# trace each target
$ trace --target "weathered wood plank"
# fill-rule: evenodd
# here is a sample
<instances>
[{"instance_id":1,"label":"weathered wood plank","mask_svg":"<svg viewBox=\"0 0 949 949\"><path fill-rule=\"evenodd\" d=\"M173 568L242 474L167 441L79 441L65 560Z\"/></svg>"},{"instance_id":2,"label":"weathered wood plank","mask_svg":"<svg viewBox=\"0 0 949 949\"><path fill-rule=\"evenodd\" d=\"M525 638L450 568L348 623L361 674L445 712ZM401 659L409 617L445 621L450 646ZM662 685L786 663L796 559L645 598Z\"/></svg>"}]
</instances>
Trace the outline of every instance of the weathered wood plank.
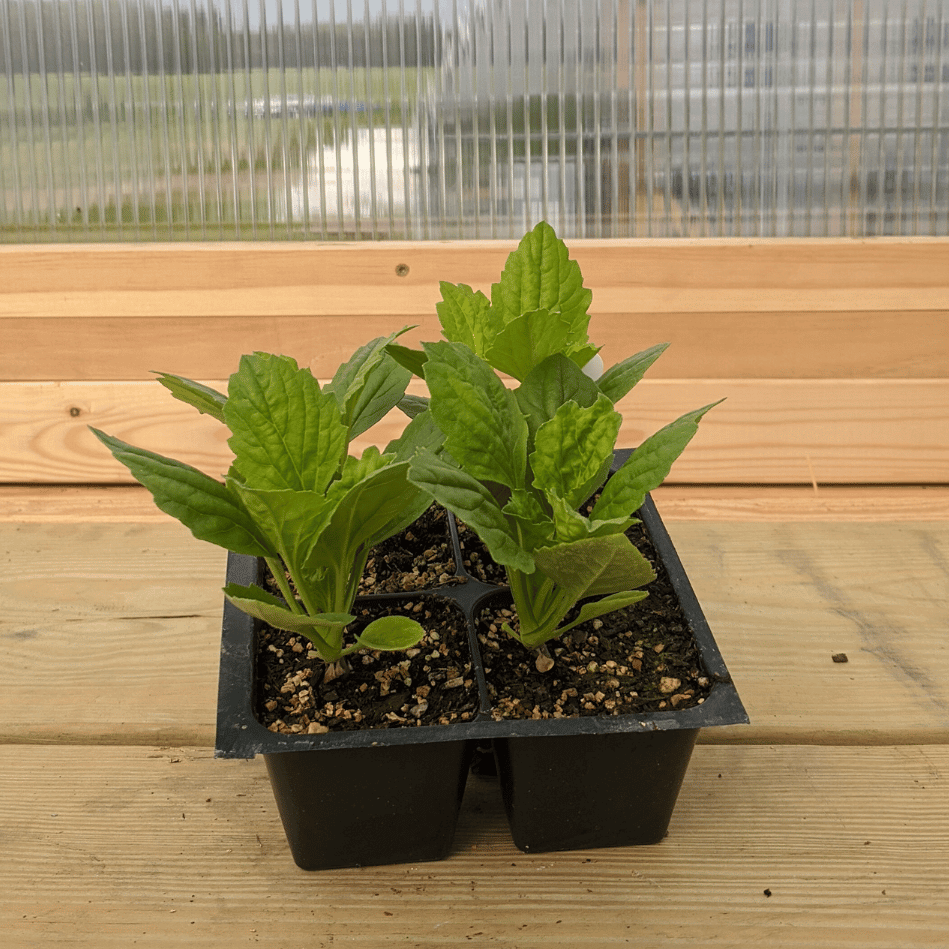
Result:
<instances>
[{"instance_id":1,"label":"weathered wood plank","mask_svg":"<svg viewBox=\"0 0 949 949\"><path fill-rule=\"evenodd\" d=\"M701 430L671 472L670 483L945 483L949 466L949 380L646 380L617 405L625 417L619 444L631 447L681 414L724 397L726 401L703 419ZM0 417L4 451L0 455L0 481L20 483L129 483L130 477L86 428L92 424L122 439L180 459L216 475L226 470L230 460L224 427L175 400L157 383L0 383ZM394 410L355 445L384 444L403 430L406 417ZM411 391L424 391L412 382ZM223 381L209 383L223 389Z\"/></svg>"},{"instance_id":2,"label":"weathered wood plank","mask_svg":"<svg viewBox=\"0 0 949 949\"><path fill-rule=\"evenodd\" d=\"M766 943L776 949L915 949L949 944L949 749L928 747L877 748L697 747L667 839L658 846L528 855L512 847L494 784L472 780L451 857L442 862L306 874L292 865L261 762L214 762L206 751L183 748L57 748L0 746L0 825L5 847L0 869L0 923L8 949L31 949L35 946L106 947L183 945L212 949L248 942L273 949L297 946L442 946L592 947L636 945L744 947Z\"/></svg>"},{"instance_id":3,"label":"weathered wood plank","mask_svg":"<svg viewBox=\"0 0 949 949\"><path fill-rule=\"evenodd\" d=\"M899 523L731 523L672 521L668 526L750 715L752 725L709 731L706 741L923 743L949 740L949 655L945 640L945 605L949 600L949 526L946 521ZM169 520L160 524L0 524L0 547L11 567L0 580L0 637L8 660L0 670L0 740L148 743L159 741L213 743L224 551L193 539L181 525ZM836 653L846 653L849 663L832 662Z\"/></svg>"},{"instance_id":4,"label":"weathered wood plank","mask_svg":"<svg viewBox=\"0 0 949 949\"><path fill-rule=\"evenodd\" d=\"M626 293L625 311L605 312L600 294L595 292L590 332L608 365L658 342L669 342L671 346L650 372L650 378L899 378L941 378L949 374L949 321L945 311L885 310L735 312L716 313L700 308L694 312L659 313L639 310L640 301ZM242 353L273 350L292 356L321 376L331 377L337 366L368 340L388 334L406 324L418 326L404 338L410 343L441 338L434 307L438 295L416 314L398 315L381 306L376 313L356 316L322 310L319 316L281 316L269 310L256 317L194 315L123 319L63 314L56 317L17 319L14 330L16 346L0 352L0 379L7 381L66 381L145 380L153 370L168 371L194 378L225 378L235 369Z\"/></svg>"},{"instance_id":5,"label":"weathered wood plank","mask_svg":"<svg viewBox=\"0 0 949 949\"><path fill-rule=\"evenodd\" d=\"M651 494L664 520L765 521L844 521L853 522L926 521L949 520L949 485L828 485L815 490L812 486L767 485L664 485ZM168 523L168 517L155 506L149 493L139 485L32 485L0 484L0 522L23 523Z\"/></svg>"}]
</instances>

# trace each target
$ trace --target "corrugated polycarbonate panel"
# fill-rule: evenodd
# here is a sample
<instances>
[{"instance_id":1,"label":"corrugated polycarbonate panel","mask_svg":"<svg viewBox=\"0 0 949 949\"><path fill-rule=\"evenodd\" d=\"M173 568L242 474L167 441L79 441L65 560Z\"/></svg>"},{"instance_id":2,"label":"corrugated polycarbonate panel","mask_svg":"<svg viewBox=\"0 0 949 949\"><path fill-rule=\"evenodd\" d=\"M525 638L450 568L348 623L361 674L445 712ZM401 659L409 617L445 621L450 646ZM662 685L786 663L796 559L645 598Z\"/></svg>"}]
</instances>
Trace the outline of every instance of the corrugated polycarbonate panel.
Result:
<instances>
[{"instance_id":1,"label":"corrugated polycarbonate panel","mask_svg":"<svg viewBox=\"0 0 949 949\"><path fill-rule=\"evenodd\" d=\"M0 241L510 238L545 218L565 237L684 236L817 236L949 233L949 0L0 0Z\"/></svg>"}]
</instances>

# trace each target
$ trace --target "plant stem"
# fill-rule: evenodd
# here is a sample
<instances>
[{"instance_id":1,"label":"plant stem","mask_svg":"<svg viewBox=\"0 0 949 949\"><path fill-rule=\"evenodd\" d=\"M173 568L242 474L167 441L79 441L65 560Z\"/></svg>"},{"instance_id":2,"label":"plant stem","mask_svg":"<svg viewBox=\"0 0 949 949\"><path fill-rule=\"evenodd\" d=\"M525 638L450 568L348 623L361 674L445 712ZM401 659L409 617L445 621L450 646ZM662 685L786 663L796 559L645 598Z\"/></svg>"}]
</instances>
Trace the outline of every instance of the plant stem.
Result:
<instances>
[{"instance_id":1,"label":"plant stem","mask_svg":"<svg viewBox=\"0 0 949 949\"><path fill-rule=\"evenodd\" d=\"M286 571L282 562L277 558L265 558L268 566L283 595L289 609L293 612L299 615L304 615L305 611L300 605L295 596L286 575Z\"/></svg>"}]
</instances>

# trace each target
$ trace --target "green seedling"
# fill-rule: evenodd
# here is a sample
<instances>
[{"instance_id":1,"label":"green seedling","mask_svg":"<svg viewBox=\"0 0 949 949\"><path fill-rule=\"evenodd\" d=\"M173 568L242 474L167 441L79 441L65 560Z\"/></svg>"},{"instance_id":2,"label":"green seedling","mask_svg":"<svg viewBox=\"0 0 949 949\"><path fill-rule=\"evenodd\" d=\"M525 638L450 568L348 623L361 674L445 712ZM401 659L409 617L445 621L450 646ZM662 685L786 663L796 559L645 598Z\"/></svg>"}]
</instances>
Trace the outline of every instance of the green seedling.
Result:
<instances>
[{"instance_id":1,"label":"green seedling","mask_svg":"<svg viewBox=\"0 0 949 949\"><path fill-rule=\"evenodd\" d=\"M411 374L393 361L385 349L400 333L369 342L340 367L331 382L322 388L308 369L300 369L292 358L264 353L243 356L225 394L180 376L161 374L158 380L176 397L228 426L234 460L223 483L182 462L128 444L93 428L93 432L152 494L158 507L186 525L196 537L238 553L264 558L282 593L282 599L257 586L226 585L225 597L241 610L275 627L305 636L323 661L334 664L358 649L401 650L413 646L424 635L421 625L407 618L391 616L375 620L352 643L344 644L344 628L356 618L350 613L370 548L411 524L431 502L424 492L408 480L409 461L418 448L437 449L442 437L426 414L410 423L401 437L382 451L369 447L359 458L349 454L350 441L385 415L403 396Z\"/></svg>"},{"instance_id":2,"label":"green seedling","mask_svg":"<svg viewBox=\"0 0 949 949\"><path fill-rule=\"evenodd\" d=\"M652 568L625 535L646 495L663 481L711 405L682 416L646 440L607 481L622 420L614 404L630 392L666 347L656 346L620 362L594 380L582 370L599 350L588 341L590 292L583 287L579 268L548 224L540 224L523 239L488 298L463 285L442 285L443 299L437 310L446 340L424 344L421 353L393 345L388 348L402 364L425 378L431 395L428 408L413 402L416 420L429 415L444 436L442 452L422 448L411 461L408 478L470 526L483 541L494 559L505 567L519 621L518 631L506 624L505 631L533 650L580 624L642 600L648 594L640 588L655 578ZM497 372L512 376L520 385L508 389ZM579 614L568 623L563 620L581 600ZM600 491L588 515L580 507Z\"/></svg>"}]
</instances>

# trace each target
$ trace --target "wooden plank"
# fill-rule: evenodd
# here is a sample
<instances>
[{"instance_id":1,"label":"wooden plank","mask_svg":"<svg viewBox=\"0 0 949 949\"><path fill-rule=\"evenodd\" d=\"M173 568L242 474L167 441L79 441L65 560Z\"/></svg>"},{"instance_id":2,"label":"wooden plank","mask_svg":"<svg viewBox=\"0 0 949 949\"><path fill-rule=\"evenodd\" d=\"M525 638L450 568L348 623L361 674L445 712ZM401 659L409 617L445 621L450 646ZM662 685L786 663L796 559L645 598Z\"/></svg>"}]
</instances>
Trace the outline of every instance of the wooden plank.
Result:
<instances>
[{"instance_id":1,"label":"wooden plank","mask_svg":"<svg viewBox=\"0 0 949 949\"><path fill-rule=\"evenodd\" d=\"M765 944L778 949L941 949L949 943L949 750L942 748L697 747L666 839L659 846L527 855L512 846L494 783L471 780L451 856L436 863L305 873L292 866L261 762L215 762L203 748L57 748L0 747L0 822L5 856L0 865L0 923L8 949L42 946L107 947L184 945L212 949L248 943L273 948L496 945L538 949L635 945L744 947Z\"/></svg>"},{"instance_id":2,"label":"wooden plank","mask_svg":"<svg viewBox=\"0 0 949 949\"><path fill-rule=\"evenodd\" d=\"M679 415L724 397L726 401L705 418L700 431L673 469L669 483L945 483L949 469L949 380L711 380L645 380L617 406L625 417L619 444L632 447ZM156 383L0 383L0 481L20 483L129 483L130 477L86 428L91 424L127 441L178 458L218 476L231 461L224 427L173 399ZM395 410L355 444L358 450L373 442L383 446L403 429L405 417ZM414 382L410 391L423 391ZM224 382L209 383L223 389Z\"/></svg>"},{"instance_id":3,"label":"wooden plank","mask_svg":"<svg viewBox=\"0 0 949 949\"><path fill-rule=\"evenodd\" d=\"M374 313L381 302L389 313L416 314L441 279L486 289L495 282L515 241L453 241L299 245L284 243L231 244L37 246L0 248L0 265L5 273L1 317L49 317L67 310L76 315L129 317L161 313L255 315L274 312L308 314L324 300L340 312ZM588 287L617 287L617 305L626 312L625 288L634 289L645 311L814 309L819 310L949 309L949 287L946 280L949 243L945 238L895 238L868 240L571 240L570 252L580 264Z\"/></svg>"},{"instance_id":4,"label":"wooden plank","mask_svg":"<svg viewBox=\"0 0 949 949\"><path fill-rule=\"evenodd\" d=\"M651 379L716 377L725 378L945 378L949 373L949 319L945 311L905 310L817 312L790 311L713 313L700 306L695 312L643 312L636 294L626 292L624 308L605 313L600 294L595 292L590 333L609 365L657 342L670 342L669 349L650 371ZM197 378L226 378L237 366L241 353L275 351L290 355L322 377L327 377L363 343L410 324L419 326L404 338L411 344L441 337L434 309L437 293L418 313L398 315L381 306L374 314L347 315L322 307L319 316L284 316L268 311L257 317L181 315L119 319L96 316L76 316L59 309L57 317L18 319L10 333L16 344L0 350L0 379L7 381L149 380L154 369Z\"/></svg>"},{"instance_id":5,"label":"wooden plank","mask_svg":"<svg viewBox=\"0 0 949 949\"><path fill-rule=\"evenodd\" d=\"M949 524L942 522L877 523L729 523L673 521L668 526L753 723L706 733L707 741L920 743L949 740L949 656L945 641L945 605L949 600ZM170 518L161 524L0 524L0 549L14 569L0 577L0 635L8 660L0 670L0 740L13 741L153 743L160 740L213 743L224 551L195 540ZM836 653L846 653L849 663L832 662Z\"/></svg>"},{"instance_id":6,"label":"wooden plank","mask_svg":"<svg viewBox=\"0 0 949 949\"><path fill-rule=\"evenodd\" d=\"M651 494L664 520L765 521L849 521L868 522L949 520L949 486L927 485L824 486L815 491L812 486L697 485L665 485ZM168 523L168 517L155 506L149 493L139 485L6 485L0 485L0 523Z\"/></svg>"}]
</instances>

